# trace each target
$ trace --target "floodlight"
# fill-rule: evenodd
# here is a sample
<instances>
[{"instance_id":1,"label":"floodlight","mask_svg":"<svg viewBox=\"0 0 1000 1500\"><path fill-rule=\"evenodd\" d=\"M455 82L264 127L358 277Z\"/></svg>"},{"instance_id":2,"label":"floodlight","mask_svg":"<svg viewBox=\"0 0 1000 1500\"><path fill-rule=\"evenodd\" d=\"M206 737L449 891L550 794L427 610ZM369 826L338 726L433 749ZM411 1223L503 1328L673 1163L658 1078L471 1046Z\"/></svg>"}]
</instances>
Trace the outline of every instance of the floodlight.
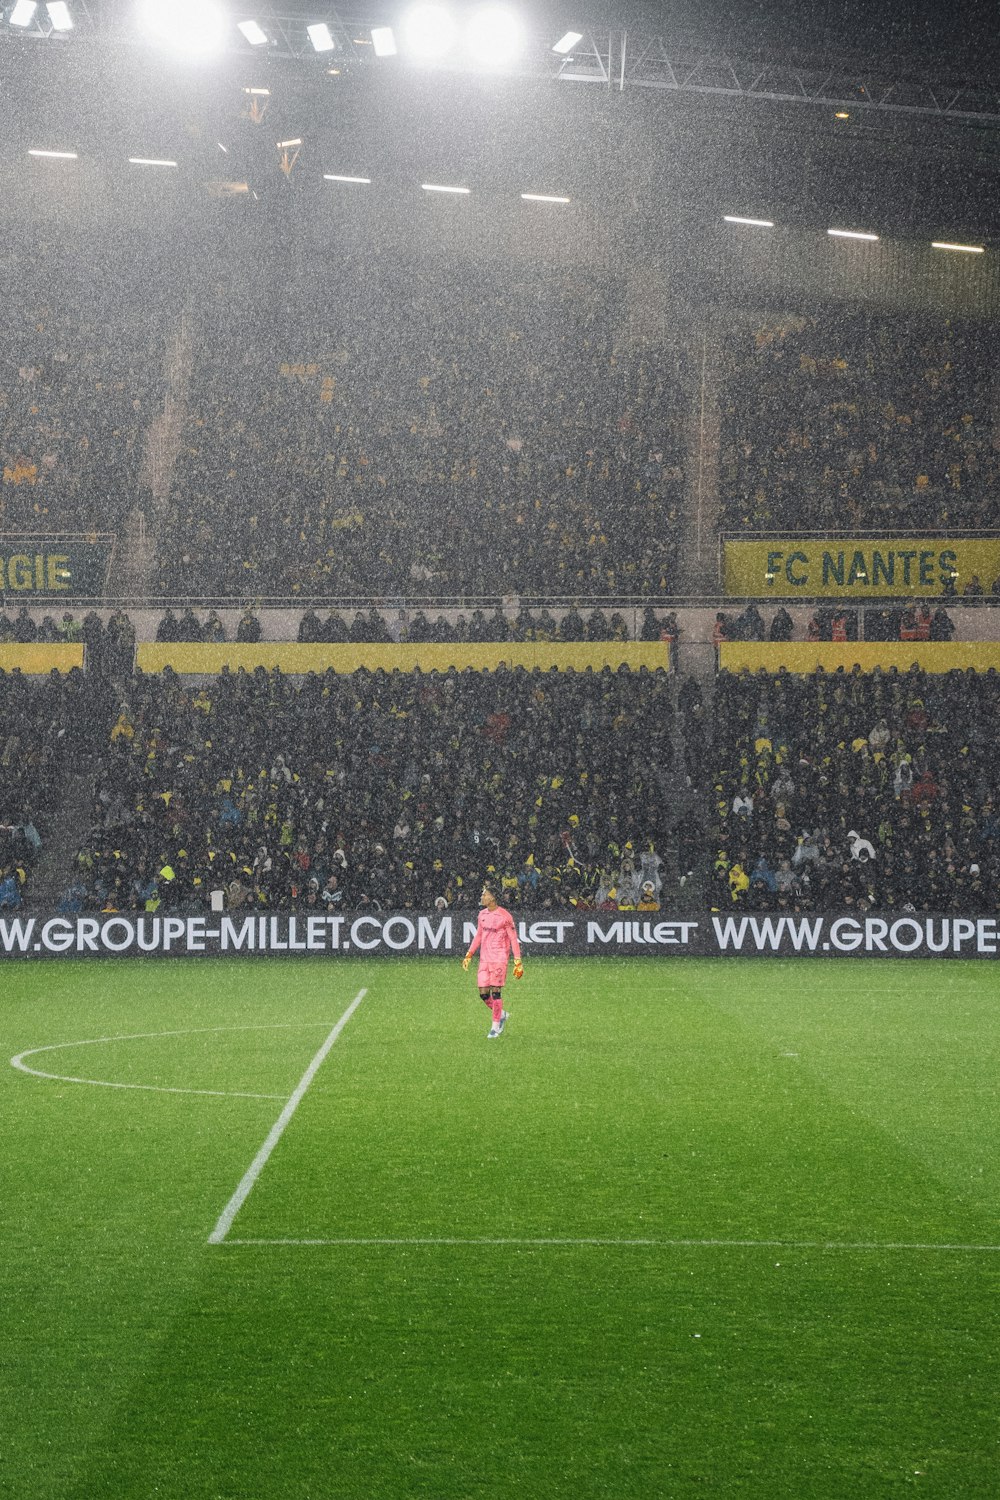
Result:
<instances>
[{"instance_id":1,"label":"floodlight","mask_svg":"<svg viewBox=\"0 0 1000 1500\"><path fill-rule=\"evenodd\" d=\"M582 34L574 31L567 31L552 47L552 51L562 55L569 53L582 39Z\"/></svg>"},{"instance_id":2,"label":"floodlight","mask_svg":"<svg viewBox=\"0 0 1000 1500\"><path fill-rule=\"evenodd\" d=\"M9 24L16 27L27 27L32 23L37 7L37 0L17 0L9 18Z\"/></svg>"},{"instance_id":3,"label":"floodlight","mask_svg":"<svg viewBox=\"0 0 1000 1500\"><path fill-rule=\"evenodd\" d=\"M541 202L559 204L569 204L571 200L565 196L561 196L524 192L519 196L526 201Z\"/></svg>"},{"instance_id":4,"label":"floodlight","mask_svg":"<svg viewBox=\"0 0 1000 1500\"><path fill-rule=\"evenodd\" d=\"M371 29L370 35L376 57L396 56L397 49L394 34L391 27L376 27Z\"/></svg>"},{"instance_id":5,"label":"floodlight","mask_svg":"<svg viewBox=\"0 0 1000 1500\"><path fill-rule=\"evenodd\" d=\"M289 149L293 147L300 147L302 144L302 138L295 138L277 142L277 147L282 150Z\"/></svg>"},{"instance_id":6,"label":"floodlight","mask_svg":"<svg viewBox=\"0 0 1000 1500\"><path fill-rule=\"evenodd\" d=\"M723 216L725 222L754 227L759 227L774 228L774 222L765 220L736 215L730 215L728 214Z\"/></svg>"},{"instance_id":7,"label":"floodlight","mask_svg":"<svg viewBox=\"0 0 1000 1500\"><path fill-rule=\"evenodd\" d=\"M419 60L438 60L453 48L456 38L456 25L450 12L442 5L430 3L416 5L404 17L402 30L406 50Z\"/></svg>"},{"instance_id":8,"label":"floodlight","mask_svg":"<svg viewBox=\"0 0 1000 1500\"><path fill-rule=\"evenodd\" d=\"M948 242L932 242L932 248L948 251L961 252L975 254L984 254L984 246L971 245Z\"/></svg>"},{"instance_id":9,"label":"floodlight","mask_svg":"<svg viewBox=\"0 0 1000 1500\"><path fill-rule=\"evenodd\" d=\"M128 160L130 164L155 167L177 168L178 164L177 160L167 159L159 159L135 157L130 157Z\"/></svg>"},{"instance_id":10,"label":"floodlight","mask_svg":"<svg viewBox=\"0 0 1000 1500\"><path fill-rule=\"evenodd\" d=\"M238 29L250 45L255 46L267 45L268 40L267 35L256 20L252 20L238 22Z\"/></svg>"},{"instance_id":11,"label":"floodlight","mask_svg":"<svg viewBox=\"0 0 1000 1500\"><path fill-rule=\"evenodd\" d=\"M371 179L367 177L353 176L337 174L324 174L324 180L353 184L362 184L367 185L371 183Z\"/></svg>"},{"instance_id":12,"label":"floodlight","mask_svg":"<svg viewBox=\"0 0 1000 1500\"><path fill-rule=\"evenodd\" d=\"M875 242L879 239L879 235L869 232L856 231L834 228L830 228L827 232L829 236Z\"/></svg>"},{"instance_id":13,"label":"floodlight","mask_svg":"<svg viewBox=\"0 0 1000 1500\"><path fill-rule=\"evenodd\" d=\"M320 53L335 50L336 43L328 25L324 23L317 23L307 26L307 33L315 52Z\"/></svg>"},{"instance_id":14,"label":"floodlight","mask_svg":"<svg viewBox=\"0 0 1000 1500\"><path fill-rule=\"evenodd\" d=\"M523 48L525 37L523 24L515 12L504 6L488 6L473 13L465 32L465 46L472 60L482 66L504 66L510 63Z\"/></svg>"},{"instance_id":15,"label":"floodlight","mask_svg":"<svg viewBox=\"0 0 1000 1500\"><path fill-rule=\"evenodd\" d=\"M424 191L438 193L447 194L468 195L472 191L468 187L440 185L428 183L424 183L420 185Z\"/></svg>"},{"instance_id":16,"label":"floodlight","mask_svg":"<svg viewBox=\"0 0 1000 1500\"><path fill-rule=\"evenodd\" d=\"M62 32L72 30L73 22L66 0L48 0L47 9L50 22L54 30Z\"/></svg>"},{"instance_id":17,"label":"floodlight","mask_svg":"<svg viewBox=\"0 0 1000 1500\"><path fill-rule=\"evenodd\" d=\"M34 148L29 148L28 154L40 158L70 160L74 160L78 159L78 152L62 151Z\"/></svg>"},{"instance_id":18,"label":"floodlight","mask_svg":"<svg viewBox=\"0 0 1000 1500\"><path fill-rule=\"evenodd\" d=\"M218 51L223 44L228 23L226 14L217 0L137 0L136 17L139 28L148 39L172 50L190 57L207 55Z\"/></svg>"}]
</instances>

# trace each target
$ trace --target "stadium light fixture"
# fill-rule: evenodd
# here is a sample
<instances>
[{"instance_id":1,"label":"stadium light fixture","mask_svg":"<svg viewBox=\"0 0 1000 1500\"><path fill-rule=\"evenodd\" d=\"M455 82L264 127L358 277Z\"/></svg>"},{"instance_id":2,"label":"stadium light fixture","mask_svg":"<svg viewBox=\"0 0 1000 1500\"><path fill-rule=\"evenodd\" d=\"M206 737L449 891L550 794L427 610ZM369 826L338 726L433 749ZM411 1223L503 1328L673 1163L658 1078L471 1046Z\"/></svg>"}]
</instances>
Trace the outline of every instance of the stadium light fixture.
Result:
<instances>
[{"instance_id":1,"label":"stadium light fixture","mask_svg":"<svg viewBox=\"0 0 1000 1500\"><path fill-rule=\"evenodd\" d=\"M372 179L365 177L344 175L338 174L324 174L324 180L336 182L355 184L370 184Z\"/></svg>"},{"instance_id":2,"label":"stadium light fixture","mask_svg":"<svg viewBox=\"0 0 1000 1500\"><path fill-rule=\"evenodd\" d=\"M541 194L524 192L520 195L523 200L528 201L558 204L569 204L571 200L567 197L563 196Z\"/></svg>"},{"instance_id":3,"label":"stadium light fixture","mask_svg":"<svg viewBox=\"0 0 1000 1500\"><path fill-rule=\"evenodd\" d=\"M488 6L473 13L466 27L464 40L466 50L473 62L482 67L502 67L508 65L524 49L525 33L521 20L514 11L504 6Z\"/></svg>"},{"instance_id":4,"label":"stadium light fixture","mask_svg":"<svg viewBox=\"0 0 1000 1500\"><path fill-rule=\"evenodd\" d=\"M876 233L848 230L830 227L827 231L828 236L872 242L878 241L879 237Z\"/></svg>"},{"instance_id":5,"label":"stadium light fixture","mask_svg":"<svg viewBox=\"0 0 1000 1500\"><path fill-rule=\"evenodd\" d=\"M278 149L283 150L302 146L302 138L294 138L277 142Z\"/></svg>"},{"instance_id":6,"label":"stadium light fixture","mask_svg":"<svg viewBox=\"0 0 1000 1500\"><path fill-rule=\"evenodd\" d=\"M422 183L421 186L424 191L428 192L458 195L469 195L471 191L469 187L441 185L428 183Z\"/></svg>"},{"instance_id":7,"label":"stadium light fixture","mask_svg":"<svg viewBox=\"0 0 1000 1500\"><path fill-rule=\"evenodd\" d=\"M60 32L66 32L73 29L73 21L66 0L49 0L46 7L50 22L54 30Z\"/></svg>"},{"instance_id":8,"label":"stadium light fixture","mask_svg":"<svg viewBox=\"0 0 1000 1500\"><path fill-rule=\"evenodd\" d=\"M315 53L322 53L331 51L335 49L336 43L328 25L324 22L307 25L307 33Z\"/></svg>"},{"instance_id":9,"label":"stadium light fixture","mask_svg":"<svg viewBox=\"0 0 1000 1500\"><path fill-rule=\"evenodd\" d=\"M145 166L167 168L176 168L178 164L177 160L134 157L130 157L128 160L130 164Z\"/></svg>"},{"instance_id":10,"label":"stadium light fixture","mask_svg":"<svg viewBox=\"0 0 1000 1500\"><path fill-rule=\"evenodd\" d=\"M762 227L771 228L775 227L773 221L766 220L736 215L728 215L723 215L725 223L726 222L753 227Z\"/></svg>"},{"instance_id":11,"label":"stadium light fixture","mask_svg":"<svg viewBox=\"0 0 1000 1500\"><path fill-rule=\"evenodd\" d=\"M9 17L9 25L24 28L30 26L34 18L37 7L37 0L17 0Z\"/></svg>"},{"instance_id":12,"label":"stadium light fixture","mask_svg":"<svg viewBox=\"0 0 1000 1500\"><path fill-rule=\"evenodd\" d=\"M268 36L256 20L246 20L237 23L237 28L251 46L257 46L268 45Z\"/></svg>"},{"instance_id":13,"label":"stadium light fixture","mask_svg":"<svg viewBox=\"0 0 1000 1500\"><path fill-rule=\"evenodd\" d=\"M29 155L40 158L68 160L74 160L78 159L78 153L69 151L60 151L36 148L29 148Z\"/></svg>"},{"instance_id":14,"label":"stadium light fixture","mask_svg":"<svg viewBox=\"0 0 1000 1500\"><path fill-rule=\"evenodd\" d=\"M985 253L985 247L980 246L947 242L938 242L932 242L932 248L947 251L975 254L981 254Z\"/></svg>"},{"instance_id":15,"label":"stadium light fixture","mask_svg":"<svg viewBox=\"0 0 1000 1500\"><path fill-rule=\"evenodd\" d=\"M149 40L187 57L207 56L220 50L224 42L228 23L226 14L218 0L138 0L135 13L139 30Z\"/></svg>"},{"instance_id":16,"label":"stadium light fixture","mask_svg":"<svg viewBox=\"0 0 1000 1500\"><path fill-rule=\"evenodd\" d=\"M568 31L552 46L551 50L556 53L565 56L582 40L583 34L573 31Z\"/></svg>"},{"instance_id":17,"label":"stadium light fixture","mask_svg":"<svg viewBox=\"0 0 1000 1500\"><path fill-rule=\"evenodd\" d=\"M457 36L456 24L451 14L443 5L431 4L417 4L404 16L402 27L402 32L405 50L419 60L432 61L442 58L454 47Z\"/></svg>"},{"instance_id":18,"label":"stadium light fixture","mask_svg":"<svg viewBox=\"0 0 1000 1500\"><path fill-rule=\"evenodd\" d=\"M396 56L397 48L394 33L392 27L376 27L371 29L370 36L376 57Z\"/></svg>"}]
</instances>

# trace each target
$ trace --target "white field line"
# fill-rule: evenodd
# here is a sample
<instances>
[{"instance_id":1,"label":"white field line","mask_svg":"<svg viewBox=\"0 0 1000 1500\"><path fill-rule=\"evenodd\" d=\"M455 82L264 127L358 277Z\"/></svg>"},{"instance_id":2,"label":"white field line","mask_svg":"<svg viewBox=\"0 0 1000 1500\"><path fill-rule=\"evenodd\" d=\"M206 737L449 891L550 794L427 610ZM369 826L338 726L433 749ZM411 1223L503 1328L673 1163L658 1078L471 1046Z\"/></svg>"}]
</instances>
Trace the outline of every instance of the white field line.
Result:
<instances>
[{"instance_id":1,"label":"white field line","mask_svg":"<svg viewBox=\"0 0 1000 1500\"><path fill-rule=\"evenodd\" d=\"M71 1041L25 1050L10 1059L10 1065L23 1073L46 1080L108 1088L223 1097L261 1099L281 1099L284 1095L176 1087L120 1082L56 1074L28 1066L25 1059L42 1053L113 1042L245 1030L286 1029L326 1023L267 1023L260 1025L206 1027L112 1036Z\"/></svg>"},{"instance_id":2,"label":"white field line","mask_svg":"<svg viewBox=\"0 0 1000 1500\"><path fill-rule=\"evenodd\" d=\"M366 995L368 989L362 988L334 1026L313 1058L261 1147L220 1216L208 1240L210 1244L222 1244L236 1216L249 1195L320 1067L346 1025Z\"/></svg>"},{"instance_id":3,"label":"white field line","mask_svg":"<svg viewBox=\"0 0 1000 1500\"><path fill-rule=\"evenodd\" d=\"M195 1095L217 1097L274 1100L281 1099L282 1095L223 1090L215 1090L173 1086L163 1086L102 1080L50 1073L32 1069L23 1069L37 1078L74 1084L124 1090L154 1091L172 1094Z\"/></svg>"},{"instance_id":4,"label":"white field line","mask_svg":"<svg viewBox=\"0 0 1000 1500\"><path fill-rule=\"evenodd\" d=\"M481 1247L588 1247L674 1249L697 1248L840 1251L861 1253L884 1252L905 1252L1000 1253L1000 1244L857 1242L730 1239L577 1237L341 1237L337 1238L264 1238L230 1239L225 1242L230 1246L325 1247L381 1247L460 1246Z\"/></svg>"}]
</instances>

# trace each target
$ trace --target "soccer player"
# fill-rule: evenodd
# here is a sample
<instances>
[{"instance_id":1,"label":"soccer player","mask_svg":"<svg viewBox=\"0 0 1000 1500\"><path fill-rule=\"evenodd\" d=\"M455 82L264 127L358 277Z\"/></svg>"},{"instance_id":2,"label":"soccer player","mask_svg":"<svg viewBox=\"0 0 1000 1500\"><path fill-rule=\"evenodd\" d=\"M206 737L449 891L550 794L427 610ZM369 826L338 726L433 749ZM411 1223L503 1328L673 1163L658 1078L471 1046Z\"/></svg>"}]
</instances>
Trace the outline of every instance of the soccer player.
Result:
<instances>
[{"instance_id":1,"label":"soccer player","mask_svg":"<svg viewBox=\"0 0 1000 1500\"><path fill-rule=\"evenodd\" d=\"M467 971L474 953L480 952L477 981L481 1000L491 1008L493 1021L487 1039L494 1039L502 1035L508 1016L503 1007L502 989L506 981L509 955L513 954L515 980L524 976L516 928L510 912L499 906L496 895L488 886L484 886L480 899L480 910L476 934L463 960L463 970Z\"/></svg>"}]
</instances>

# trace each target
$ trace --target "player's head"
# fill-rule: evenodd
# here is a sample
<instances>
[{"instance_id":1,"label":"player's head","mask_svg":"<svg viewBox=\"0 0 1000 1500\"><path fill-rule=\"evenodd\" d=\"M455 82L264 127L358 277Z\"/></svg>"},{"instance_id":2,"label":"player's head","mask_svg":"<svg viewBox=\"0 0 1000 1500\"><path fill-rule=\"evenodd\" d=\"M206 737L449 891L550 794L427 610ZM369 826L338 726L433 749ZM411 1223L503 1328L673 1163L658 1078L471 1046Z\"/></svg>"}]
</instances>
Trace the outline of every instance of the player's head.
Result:
<instances>
[{"instance_id":1,"label":"player's head","mask_svg":"<svg viewBox=\"0 0 1000 1500\"><path fill-rule=\"evenodd\" d=\"M496 894L489 884L484 884L480 897L480 905L492 910L496 908L498 904L498 899Z\"/></svg>"}]
</instances>

